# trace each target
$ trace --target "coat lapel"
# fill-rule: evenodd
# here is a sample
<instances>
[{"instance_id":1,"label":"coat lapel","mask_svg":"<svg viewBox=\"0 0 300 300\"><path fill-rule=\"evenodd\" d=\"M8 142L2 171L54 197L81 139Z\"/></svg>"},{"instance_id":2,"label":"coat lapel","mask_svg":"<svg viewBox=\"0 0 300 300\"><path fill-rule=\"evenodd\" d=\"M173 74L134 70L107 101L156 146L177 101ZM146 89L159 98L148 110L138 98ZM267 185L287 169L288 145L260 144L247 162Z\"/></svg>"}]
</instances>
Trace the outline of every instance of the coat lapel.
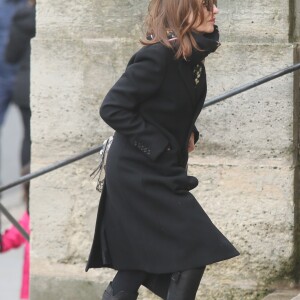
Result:
<instances>
[{"instance_id":1,"label":"coat lapel","mask_svg":"<svg viewBox=\"0 0 300 300\"><path fill-rule=\"evenodd\" d=\"M195 91L194 80L193 76L192 71L188 63L182 59L182 60L179 61L179 68L180 74L190 95L192 102L195 100Z\"/></svg>"}]
</instances>

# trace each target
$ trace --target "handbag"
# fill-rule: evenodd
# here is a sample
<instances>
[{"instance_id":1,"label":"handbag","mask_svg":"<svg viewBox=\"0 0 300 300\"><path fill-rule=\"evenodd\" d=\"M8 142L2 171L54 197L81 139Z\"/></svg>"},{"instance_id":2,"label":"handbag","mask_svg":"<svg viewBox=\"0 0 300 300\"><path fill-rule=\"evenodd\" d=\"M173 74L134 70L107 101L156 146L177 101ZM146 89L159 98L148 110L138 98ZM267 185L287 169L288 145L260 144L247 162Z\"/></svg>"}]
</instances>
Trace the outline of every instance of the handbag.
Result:
<instances>
[{"instance_id":1,"label":"handbag","mask_svg":"<svg viewBox=\"0 0 300 300\"><path fill-rule=\"evenodd\" d=\"M97 181L96 190L101 193L102 193L103 188L105 180L105 171L106 167L107 159L108 152L113 141L113 136L110 136L109 138L104 141L101 148L99 152L99 164L95 170L89 176L94 178L98 176Z\"/></svg>"}]
</instances>

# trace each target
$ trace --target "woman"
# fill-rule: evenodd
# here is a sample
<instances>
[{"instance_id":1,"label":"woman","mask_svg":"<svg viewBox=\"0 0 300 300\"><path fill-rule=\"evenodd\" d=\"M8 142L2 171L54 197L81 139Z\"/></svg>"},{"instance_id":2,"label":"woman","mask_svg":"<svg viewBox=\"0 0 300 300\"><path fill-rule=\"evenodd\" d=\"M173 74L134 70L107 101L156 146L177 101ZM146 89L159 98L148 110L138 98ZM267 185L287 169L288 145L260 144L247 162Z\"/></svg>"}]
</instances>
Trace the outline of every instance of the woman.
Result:
<instances>
[{"instance_id":1,"label":"woman","mask_svg":"<svg viewBox=\"0 0 300 300\"><path fill-rule=\"evenodd\" d=\"M193 150L194 143L199 137L194 125L202 108L206 95L206 76L203 61L206 56L217 49L219 45L218 27L214 25L218 9L214 0L152 0L149 7L148 26L148 40L142 41L145 46L131 58L125 72L105 97L100 110L100 116L116 131L107 159L106 178L99 208L94 241L86 269L92 268L109 267L119 271L104 293L103 299L108 300L116 299L125 300L137 299L139 285L144 285L161 297L168 300L189 300L194 299L206 265L237 256L239 253L212 223L195 198L189 191L197 186L198 182L196 178L187 175L188 150Z\"/></svg>"}]
</instances>

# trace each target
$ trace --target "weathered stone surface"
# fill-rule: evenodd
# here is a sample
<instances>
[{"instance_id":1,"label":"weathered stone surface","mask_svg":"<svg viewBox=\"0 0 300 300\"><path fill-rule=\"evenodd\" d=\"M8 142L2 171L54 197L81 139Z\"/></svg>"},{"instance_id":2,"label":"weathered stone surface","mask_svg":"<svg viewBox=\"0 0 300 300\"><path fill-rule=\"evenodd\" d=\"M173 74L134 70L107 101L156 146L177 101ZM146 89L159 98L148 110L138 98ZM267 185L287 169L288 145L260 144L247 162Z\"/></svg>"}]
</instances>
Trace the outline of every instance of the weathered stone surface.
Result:
<instances>
[{"instance_id":1,"label":"weathered stone surface","mask_svg":"<svg viewBox=\"0 0 300 300\"><path fill-rule=\"evenodd\" d=\"M269 295L262 300L299 300L300 298L300 296L295 296L299 294L299 290L279 290Z\"/></svg>"},{"instance_id":2,"label":"weathered stone surface","mask_svg":"<svg viewBox=\"0 0 300 300\"><path fill-rule=\"evenodd\" d=\"M216 155L232 157L239 157L256 159L275 158L291 160L293 132L292 128L293 124L293 101L291 94L293 87L293 75L289 75L265 84L254 89L243 93L218 104L203 110L197 122L200 131L203 136L203 142L200 150L206 155ZM208 98L222 94L223 92L252 81L279 70L293 63L293 49L291 45L287 44L276 45L272 44L266 45L251 45L226 43L216 53L207 59L206 67L208 72Z\"/></svg>"},{"instance_id":3,"label":"weathered stone surface","mask_svg":"<svg viewBox=\"0 0 300 300\"><path fill-rule=\"evenodd\" d=\"M213 221L241 252L241 256L232 260L209 266L199 292L199 299L209 300L246 299L261 299L266 292L264 283L288 269L293 246L293 75L288 75L204 110L196 123L202 135L196 151L191 157L189 172L199 178L199 185L194 194ZM103 97L123 71L129 58L139 46L138 40L141 36L142 22L147 6L147 1L128 0L76 1L65 3L55 0L38 0L37 35L32 44L32 103L33 171L99 144L113 131L99 119L98 109ZM33 181L31 186L32 244L32 299L97 299L113 275L111 271L90 271L84 274L84 264L90 249L99 198L99 193L94 190L95 184L89 177L97 162L97 157L93 156ZM219 24L222 36L222 47L205 62L208 75L208 98L278 70L293 63L293 45L289 43L289 0L240 1L222 0L220 6ZM156 299L143 289L141 293L141 299Z\"/></svg>"},{"instance_id":4,"label":"weathered stone surface","mask_svg":"<svg viewBox=\"0 0 300 300\"><path fill-rule=\"evenodd\" d=\"M293 39L299 43L300 41L300 2L296 0L292 2L294 2L294 9L292 13L294 14L294 19L294 33L290 33L293 35Z\"/></svg>"}]
</instances>

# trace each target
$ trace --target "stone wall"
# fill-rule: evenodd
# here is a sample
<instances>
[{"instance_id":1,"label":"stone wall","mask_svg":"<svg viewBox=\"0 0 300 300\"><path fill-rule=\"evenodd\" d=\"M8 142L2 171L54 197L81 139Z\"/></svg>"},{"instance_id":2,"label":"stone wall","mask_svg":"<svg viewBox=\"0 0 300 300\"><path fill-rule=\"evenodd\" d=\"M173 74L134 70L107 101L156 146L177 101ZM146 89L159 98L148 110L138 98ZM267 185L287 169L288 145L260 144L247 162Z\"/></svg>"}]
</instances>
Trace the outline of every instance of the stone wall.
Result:
<instances>
[{"instance_id":1,"label":"stone wall","mask_svg":"<svg viewBox=\"0 0 300 300\"><path fill-rule=\"evenodd\" d=\"M300 2L296 0L291 0L291 3L294 4L292 8L292 13L294 16L294 27L292 30L292 36L293 36L295 41L299 42L300 40Z\"/></svg>"},{"instance_id":2,"label":"stone wall","mask_svg":"<svg viewBox=\"0 0 300 300\"><path fill-rule=\"evenodd\" d=\"M202 135L200 142L190 160L190 172L199 178L200 183L194 194L214 222L241 252L241 256L235 259L209 266L199 290L199 299L258 299L276 276L285 276L289 270L293 246L293 75L288 75L204 110L196 123ZM101 143L112 131L100 120L98 111L101 101L108 90L121 74L133 52L140 47L138 40L141 36L142 21L147 8L148 0L95 0L63 2L56 0L39 0L37 8L37 35L32 44L32 101L33 171ZM92 238L99 196L89 175L97 163L97 157L93 156L33 181L31 189L32 242L31 263L31 299L97 299L113 274L111 270L92 270L85 274L84 269ZM289 41L289 0L221 0L219 6L221 11L218 20L222 36L222 47L206 61L208 76L209 98L237 86L293 64L293 46ZM155 299L143 290L141 299Z\"/></svg>"},{"instance_id":3,"label":"stone wall","mask_svg":"<svg viewBox=\"0 0 300 300\"><path fill-rule=\"evenodd\" d=\"M299 283L300 279L300 71L294 72L294 149L295 147L294 156L295 173L294 182L294 213L295 217L294 232L294 255L293 268L294 266L293 274L295 278ZM295 49L294 52L294 63L300 63L300 1L291 1L291 15L294 16L293 22L291 24L290 40L294 42Z\"/></svg>"}]
</instances>

